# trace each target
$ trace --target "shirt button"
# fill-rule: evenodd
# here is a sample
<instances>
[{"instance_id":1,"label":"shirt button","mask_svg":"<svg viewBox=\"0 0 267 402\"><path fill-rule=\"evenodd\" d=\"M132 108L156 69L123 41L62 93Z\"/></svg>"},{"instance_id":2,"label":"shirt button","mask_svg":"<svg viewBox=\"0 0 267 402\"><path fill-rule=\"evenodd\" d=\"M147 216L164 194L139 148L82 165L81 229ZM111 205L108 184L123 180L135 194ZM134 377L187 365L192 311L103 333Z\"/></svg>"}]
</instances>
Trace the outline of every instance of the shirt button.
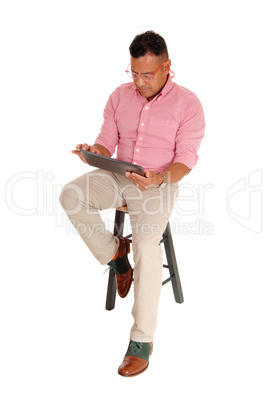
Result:
<instances>
[{"instance_id":1,"label":"shirt button","mask_svg":"<svg viewBox=\"0 0 267 402\"><path fill-rule=\"evenodd\" d=\"M146 106L145 109L148 110L148 106Z\"/></svg>"},{"instance_id":2,"label":"shirt button","mask_svg":"<svg viewBox=\"0 0 267 402\"><path fill-rule=\"evenodd\" d=\"M133 162L133 164L138 164L135 162Z\"/></svg>"},{"instance_id":3,"label":"shirt button","mask_svg":"<svg viewBox=\"0 0 267 402\"><path fill-rule=\"evenodd\" d=\"M141 123L141 126L144 126L144 123Z\"/></svg>"},{"instance_id":4,"label":"shirt button","mask_svg":"<svg viewBox=\"0 0 267 402\"><path fill-rule=\"evenodd\" d=\"M142 140L142 137L140 137L140 140Z\"/></svg>"},{"instance_id":5,"label":"shirt button","mask_svg":"<svg viewBox=\"0 0 267 402\"><path fill-rule=\"evenodd\" d=\"M136 152L139 152L139 149L136 149Z\"/></svg>"}]
</instances>

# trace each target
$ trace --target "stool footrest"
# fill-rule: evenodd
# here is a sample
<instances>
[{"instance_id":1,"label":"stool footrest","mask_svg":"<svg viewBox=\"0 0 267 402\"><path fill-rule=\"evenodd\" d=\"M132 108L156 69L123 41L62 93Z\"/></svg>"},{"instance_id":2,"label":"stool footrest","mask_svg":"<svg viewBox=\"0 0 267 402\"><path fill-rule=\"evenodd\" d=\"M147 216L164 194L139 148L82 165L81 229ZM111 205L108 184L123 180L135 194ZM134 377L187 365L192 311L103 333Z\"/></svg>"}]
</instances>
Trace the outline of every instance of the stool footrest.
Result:
<instances>
[{"instance_id":1,"label":"stool footrest","mask_svg":"<svg viewBox=\"0 0 267 402\"><path fill-rule=\"evenodd\" d=\"M174 276L174 275L168 278L162 282L162 286L173 280Z\"/></svg>"}]
</instances>

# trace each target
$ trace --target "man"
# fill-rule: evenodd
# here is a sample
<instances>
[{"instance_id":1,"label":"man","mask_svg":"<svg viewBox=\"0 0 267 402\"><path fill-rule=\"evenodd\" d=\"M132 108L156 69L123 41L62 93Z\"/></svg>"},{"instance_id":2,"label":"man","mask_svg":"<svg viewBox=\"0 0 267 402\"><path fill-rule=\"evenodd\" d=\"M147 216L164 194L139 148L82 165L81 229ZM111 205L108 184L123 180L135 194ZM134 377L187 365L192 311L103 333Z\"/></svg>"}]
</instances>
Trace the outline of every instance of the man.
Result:
<instances>
[{"instance_id":1,"label":"man","mask_svg":"<svg viewBox=\"0 0 267 402\"><path fill-rule=\"evenodd\" d=\"M122 376L133 376L141 373L148 367L149 357L152 352L154 335L157 323L157 313L162 281L162 252L160 241L178 194L178 183L196 165L198 158L197 152L204 134L205 124L202 107L196 95L172 81L170 68L171 62L164 39L153 31L149 31L136 36L130 46L130 64L126 71L134 81L121 85L110 95L104 111L104 122L94 145L80 144L72 152L85 162L80 150L82 149L102 155L112 157L117 146L117 159L143 166L145 171L145 177L134 173L128 173L124 176L99 169L90 172L74 180L63 188L60 198L60 202L87 246L101 264L107 264L115 271L118 295L125 298L130 289L133 277L133 270L129 263L127 255L130 249L129 240L123 237L117 238L106 229L98 211L105 209L127 205L132 229L132 245L134 264L134 303L132 311L134 323L131 329L128 350L118 371Z\"/></svg>"}]
</instances>

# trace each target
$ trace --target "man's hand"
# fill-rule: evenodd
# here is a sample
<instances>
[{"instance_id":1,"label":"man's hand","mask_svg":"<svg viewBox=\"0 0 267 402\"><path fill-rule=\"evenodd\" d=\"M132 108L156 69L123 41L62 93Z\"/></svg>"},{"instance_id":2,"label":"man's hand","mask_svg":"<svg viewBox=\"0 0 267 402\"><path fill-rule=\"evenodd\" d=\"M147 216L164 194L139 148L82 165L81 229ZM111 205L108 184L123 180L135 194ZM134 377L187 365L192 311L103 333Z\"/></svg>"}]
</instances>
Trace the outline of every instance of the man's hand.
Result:
<instances>
[{"instance_id":1,"label":"man's hand","mask_svg":"<svg viewBox=\"0 0 267 402\"><path fill-rule=\"evenodd\" d=\"M141 191L145 191L155 187L157 187L161 184L163 180L163 176L152 171L146 171L145 173L145 177L138 174L139 173L134 173L126 172L126 177L134 183Z\"/></svg>"},{"instance_id":2,"label":"man's hand","mask_svg":"<svg viewBox=\"0 0 267 402\"><path fill-rule=\"evenodd\" d=\"M78 155L81 160L85 163L87 163L82 154L80 151L81 149L87 151L101 155L110 157L111 156L109 151L103 146L99 144L95 144L90 146L88 144L84 143L85 144L78 144L76 147L76 149L71 151L74 154Z\"/></svg>"}]
</instances>

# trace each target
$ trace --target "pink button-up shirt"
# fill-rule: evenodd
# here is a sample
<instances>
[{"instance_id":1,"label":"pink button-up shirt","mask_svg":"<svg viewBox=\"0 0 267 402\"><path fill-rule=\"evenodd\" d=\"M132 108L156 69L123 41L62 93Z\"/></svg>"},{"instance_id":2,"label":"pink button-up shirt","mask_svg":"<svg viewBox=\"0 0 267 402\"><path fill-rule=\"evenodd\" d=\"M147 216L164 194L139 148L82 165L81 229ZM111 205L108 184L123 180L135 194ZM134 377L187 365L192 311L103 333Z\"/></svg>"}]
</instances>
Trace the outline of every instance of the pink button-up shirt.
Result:
<instances>
[{"instance_id":1,"label":"pink button-up shirt","mask_svg":"<svg viewBox=\"0 0 267 402\"><path fill-rule=\"evenodd\" d=\"M110 95L104 111L104 121L99 134L95 142L104 146L113 155L117 145L117 159L143 166L144 170L150 170L157 173L166 170L172 163L181 162L191 169L195 166L198 160L197 152L204 134L205 122L203 110L200 102L195 94L173 82L170 75L165 85L159 94L149 101L139 93L133 82L121 85Z\"/></svg>"}]
</instances>

